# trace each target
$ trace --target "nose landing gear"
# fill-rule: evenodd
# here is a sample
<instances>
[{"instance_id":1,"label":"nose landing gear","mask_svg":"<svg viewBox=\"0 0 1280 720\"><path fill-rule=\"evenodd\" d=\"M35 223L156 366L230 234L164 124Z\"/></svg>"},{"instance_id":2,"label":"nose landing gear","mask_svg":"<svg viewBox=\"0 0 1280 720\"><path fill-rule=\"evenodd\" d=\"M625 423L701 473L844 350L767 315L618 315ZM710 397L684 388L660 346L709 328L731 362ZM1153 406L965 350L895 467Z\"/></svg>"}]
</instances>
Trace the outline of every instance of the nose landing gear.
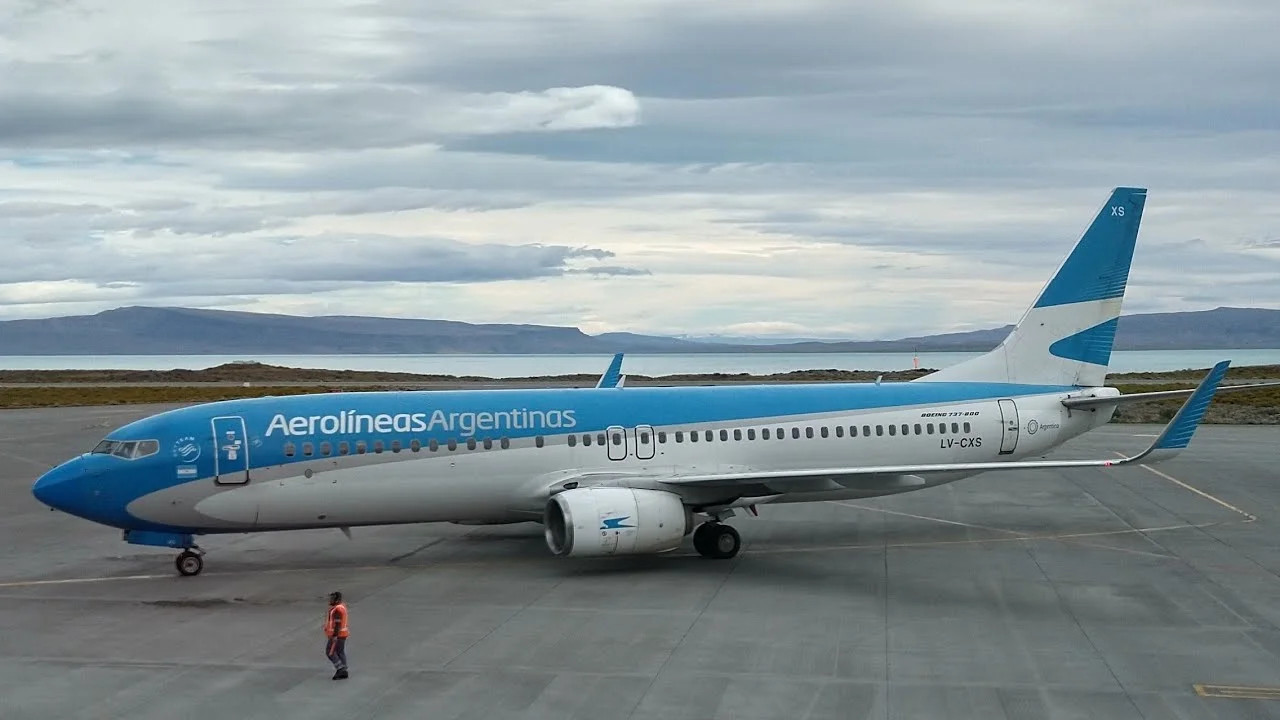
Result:
<instances>
[{"instance_id":1,"label":"nose landing gear","mask_svg":"<svg viewBox=\"0 0 1280 720\"><path fill-rule=\"evenodd\" d=\"M175 563L177 571L184 576L194 576L199 574L203 568L202 551L197 547L193 546L192 548L185 550L177 556Z\"/></svg>"}]
</instances>

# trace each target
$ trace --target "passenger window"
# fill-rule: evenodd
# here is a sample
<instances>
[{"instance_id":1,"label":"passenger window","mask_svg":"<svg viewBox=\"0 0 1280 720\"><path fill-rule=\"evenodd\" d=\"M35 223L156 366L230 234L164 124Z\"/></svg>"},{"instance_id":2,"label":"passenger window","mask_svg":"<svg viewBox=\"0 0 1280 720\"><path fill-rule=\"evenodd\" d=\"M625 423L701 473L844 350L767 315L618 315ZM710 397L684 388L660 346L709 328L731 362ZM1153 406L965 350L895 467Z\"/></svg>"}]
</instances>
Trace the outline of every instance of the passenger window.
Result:
<instances>
[{"instance_id":1,"label":"passenger window","mask_svg":"<svg viewBox=\"0 0 1280 720\"><path fill-rule=\"evenodd\" d=\"M857 426L851 425L849 428L849 437L852 438L857 437L858 433L858 429Z\"/></svg>"},{"instance_id":2,"label":"passenger window","mask_svg":"<svg viewBox=\"0 0 1280 720\"><path fill-rule=\"evenodd\" d=\"M312 456L314 447L312 443L308 442L302 444L302 452L304 456Z\"/></svg>"},{"instance_id":3,"label":"passenger window","mask_svg":"<svg viewBox=\"0 0 1280 720\"><path fill-rule=\"evenodd\" d=\"M892 424L888 425L888 432L890 436L896 436L896 430L897 426Z\"/></svg>"},{"instance_id":4,"label":"passenger window","mask_svg":"<svg viewBox=\"0 0 1280 720\"><path fill-rule=\"evenodd\" d=\"M321 442L319 446L320 454L327 457L331 455L332 449L331 443L326 441L327 442Z\"/></svg>"},{"instance_id":5,"label":"passenger window","mask_svg":"<svg viewBox=\"0 0 1280 720\"><path fill-rule=\"evenodd\" d=\"M439 442L433 438L428 440L428 447L429 451L434 452L438 451L439 447Z\"/></svg>"},{"instance_id":6,"label":"passenger window","mask_svg":"<svg viewBox=\"0 0 1280 720\"><path fill-rule=\"evenodd\" d=\"M474 437L469 437L466 442L466 446L468 450L475 450L477 445L476 441Z\"/></svg>"},{"instance_id":7,"label":"passenger window","mask_svg":"<svg viewBox=\"0 0 1280 720\"><path fill-rule=\"evenodd\" d=\"M829 438L829 430L826 426L820 427L820 436L823 438Z\"/></svg>"},{"instance_id":8,"label":"passenger window","mask_svg":"<svg viewBox=\"0 0 1280 720\"><path fill-rule=\"evenodd\" d=\"M401 452L402 448L401 441L395 440L391 442L390 448L393 453L397 453Z\"/></svg>"},{"instance_id":9,"label":"passenger window","mask_svg":"<svg viewBox=\"0 0 1280 720\"><path fill-rule=\"evenodd\" d=\"M650 435L648 431L642 431L640 434L640 442L643 444L648 444L650 441Z\"/></svg>"},{"instance_id":10,"label":"passenger window","mask_svg":"<svg viewBox=\"0 0 1280 720\"><path fill-rule=\"evenodd\" d=\"M367 446L365 441L357 441L356 446L356 450L357 454L365 454L367 451Z\"/></svg>"},{"instance_id":11,"label":"passenger window","mask_svg":"<svg viewBox=\"0 0 1280 720\"><path fill-rule=\"evenodd\" d=\"M710 442L714 440L714 436L713 431L709 430L705 430L705 441Z\"/></svg>"},{"instance_id":12,"label":"passenger window","mask_svg":"<svg viewBox=\"0 0 1280 720\"><path fill-rule=\"evenodd\" d=\"M606 444L606 439L604 433L598 433L596 436L597 444L602 446Z\"/></svg>"},{"instance_id":13,"label":"passenger window","mask_svg":"<svg viewBox=\"0 0 1280 720\"><path fill-rule=\"evenodd\" d=\"M958 434L959 432L959 428L958 423L951 423L951 430L952 434Z\"/></svg>"},{"instance_id":14,"label":"passenger window","mask_svg":"<svg viewBox=\"0 0 1280 720\"><path fill-rule=\"evenodd\" d=\"M905 436L909 435L910 431L909 425L905 423L901 425L901 435Z\"/></svg>"},{"instance_id":15,"label":"passenger window","mask_svg":"<svg viewBox=\"0 0 1280 720\"><path fill-rule=\"evenodd\" d=\"M721 442L722 441L728 441L728 433L727 429L721 429L719 432Z\"/></svg>"},{"instance_id":16,"label":"passenger window","mask_svg":"<svg viewBox=\"0 0 1280 720\"><path fill-rule=\"evenodd\" d=\"M967 434L971 432L971 426L969 422L965 422L963 425L963 431Z\"/></svg>"},{"instance_id":17,"label":"passenger window","mask_svg":"<svg viewBox=\"0 0 1280 720\"><path fill-rule=\"evenodd\" d=\"M792 439L800 439L800 429L797 427L792 427Z\"/></svg>"},{"instance_id":18,"label":"passenger window","mask_svg":"<svg viewBox=\"0 0 1280 720\"><path fill-rule=\"evenodd\" d=\"M749 428L747 431L747 438L750 442L756 440L756 432L754 428Z\"/></svg>"},{"instance_id":19,"label":"passenger window","mask_svg":"<svg viewBox=\"0 0 1280 720\"><path fill-rule=\"evenodd\" d=\"M863 436L868 437L871 435L871 426L865 424L862 428L862 432Z\"/></svg>"},{"instance_id":20,"label":"passenger window","mask_svg":"<svg viewBox=\"0 0 1280 720\"><path fill-rule=\"evenodd\" d=\"M457 449L458 445L456 438L451 438L447 441L446 446L449 451L454 451Z\"/></svg>"},{"instance_id":21,"label":"passenger window","mask_svg":"<svg viewBox=\"0 0 1280 720\"><path fill-rule=\"evenodd\" d=\"M700 433L697 431L690 431L689 436L690 442L698 442Z\"/></svg>"},{"instance_id":22,"label":"passenger window","mask_svg":"<svg viewBox=\"0 0 1280 720\"><path fill-rule=\"evenodd\" d=\"M930 435L934 434L934 427L933 423L926 423L926 434Z\"/></svg>"},{"instance_id":23,"label":"passenger window","mask_svg":"<svg viewBox=\"0 0 1280 720\"><path fill-rule=\"evenodd\" d=\"M743 435L741 429L734 429L733 434L735 441L742 441Z\"/></svg>"},{"instance_id":24,"label":"passenger window","mask_svg":"<svg viewBox=\"0 0 1280 720\"><path fill-rule=\"evenodd\" d=\"M283 452L286 457L293 457L295 454L295 447L294 443L290 442L286 442L283 446Z\"/></svg>"},{"instance_id":25,"label":"passenger window","mask_svg":"<svg viewBox=\"0 0 1280 720\"><path fill-rule=\"evenodd\" d=\"M384 445L383 441L379 440L374 442L373 448L375 453L382 453L384 450Z\"/></svg>"},{"instance_id":26,"label":"passenger window","mask_svg":"<svg viewBox=\"0 0 1280 720\"><path fill-rule=\"evenodd\" d=\"M582 441L584 446L588 446L592 445L592 436L589 434L584 434Z\"/></svg>"},{"instance_id":27,"label":"passenger window","mask_svg":"<svg viewBox=\"0 0 1280 720\"><path fill-rule=\"evenodd\" d=\"M509 438L503 436L500 440L500 447L503 449L508 449L510 445Z\"/></svg>"},{"instance_id":28,"label":"passenger window","mask_svg":"<svg viewBox=\"0 0 1280 720\"><path fill-rule=\"evenodd\" d=\"M665 444L667 441L667 435L665 431L659 431L657 434L657 439L660 444Z\"/></svg>"},{"instance_id":29,"label":"passenger window","mask_svg":"<svg viewBox=\"0 0 1280 720\"><path fill-rule=\"evenodd\" d=\"M879 424L875 426L875 432L876 436L883 436L884 432L884 426Z\"/></svg>"},{"instance_id":30,"label":"passenger window","mask_svg":"<svg viewBox=\"0 0 1280 720\"><path fill-rule=\"evenodd\" d=\"M914 426L914 432L917 436L918 435L922 434L922 429L921 424L917 423Z\"/></svg>"},{"instance_id":31,"label":"passenger window","mask_svg":"<svg viewBox=\"0 0 1280 720\"><path fill-rule=\"evenodd\" d=\"M410 443L410 450L413 452L420 452L422 446L420 440L414 438Z\"/></svg>"},{"instance_id":32,"label":"passenger window","mask_svg":"<svg viewBox=\"0 0 1280 720\"><path fill-rule=\"evenodd\" d=\"M761 431L761 436L763 440L767 440L771 439L770 432L770 428L763 428Z\"/></svg>"},{"instance_id":33,"label":"passenger window","mask_svg":"<svg viewBox=\"0 0 1280 720\"><path fill-rule=\"evenodd\" d=\"M837 438L843 438L844 434L844 426L836 426L835 433Z\"/></svg>"},{"instance_id":34,"label":"passenger window","mask_svg":"<svg viewBox=\"0 0 1280 720\"><path fill-rule=\"evenodd\" d=\"M622 444L622 433L615 432L611 434L612 436L611 441L614 446L618 446Z\"/></svg>"},{"instance_id":35,"label":"passenger window","mask_svg":"<svg viewBox=\"0 0 1280 720\"><path fill-rule=\"evenodd\" d=\"M806 438L812 439L814 436L814 429L811 427L806 427L805 432Z\"/></svg>"},{"instance_id":36,"label":"passenger window","mask_svg":"<svg viewBox=\"0 0 1280 720\"><path fill-rule=\"evenodd\" d=\"M348 455L350 451L350 447L348 441L341 441L338 445L338 450L340 455Z\"/></svg>"},{"instance_id":37,"label":"passenger window","mask_svg":"<svg viewBox=\"0 0 1280 720\"><path fill-rule=\"evenodd\" d=\"M674 434L676 443L683 443L683 431L676 431Z\"/></svg>"},{"instance_id":38,"label":"passenger window","mask_svg":"<svg viewBox=\"0 0 1280 720\"><path fill-rule=\"evenodd\" d=\"M487 437L483 439L483 445L484 449L489 450L487 449L492 449L493 443L491 438Z\"/></svg>"},{"instance_id":39,"label":"passenger window","mask_svg":"<svg viewBox=\"0 0 1280 720\"><path fill-rule=\"evenodd\" d=\"M535 446L538 448L542 448L544 445L544 437L540 435L535 437Z\"/></svg>"},{"instance_id":40,"label":"passenger window","mask_svg":"<svg viewBox=\"0 0 1280 720\"><path fill-rule=\"evenodd\" d=\"M569 447L577 447L577 436L572 434L567 436L567 443Z\"/></svg>"},{"instance_id":41,"label":"passenger window","mask_svg":"<svg viewBox=\"0 0 1280 720\"><path fill-rule=\"evenodd\" d=\"M776 428L776 439L781 440L785 440L785 432L783 428Z\"/></svg>"}]
</instances>

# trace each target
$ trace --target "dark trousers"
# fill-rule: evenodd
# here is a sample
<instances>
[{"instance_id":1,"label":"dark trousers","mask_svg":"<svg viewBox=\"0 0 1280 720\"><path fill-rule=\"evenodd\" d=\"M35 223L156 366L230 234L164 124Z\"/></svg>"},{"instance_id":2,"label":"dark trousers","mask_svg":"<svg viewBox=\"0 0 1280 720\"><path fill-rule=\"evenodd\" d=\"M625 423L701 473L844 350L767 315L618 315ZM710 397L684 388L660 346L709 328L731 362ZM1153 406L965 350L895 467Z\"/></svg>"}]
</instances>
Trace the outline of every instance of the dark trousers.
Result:
<instances>
[{"instance_id":1,"label":"dark trousers","mask_svg":"<svg viewBox=\"0 0 1280 720\"><path fill-rule=\"evenodd\" d=\"M347 659L345 653L345 646L346 638L327 638L326 649L326 655L337 670L343 670L347 669Z\"/></svg>"}]
</instances>

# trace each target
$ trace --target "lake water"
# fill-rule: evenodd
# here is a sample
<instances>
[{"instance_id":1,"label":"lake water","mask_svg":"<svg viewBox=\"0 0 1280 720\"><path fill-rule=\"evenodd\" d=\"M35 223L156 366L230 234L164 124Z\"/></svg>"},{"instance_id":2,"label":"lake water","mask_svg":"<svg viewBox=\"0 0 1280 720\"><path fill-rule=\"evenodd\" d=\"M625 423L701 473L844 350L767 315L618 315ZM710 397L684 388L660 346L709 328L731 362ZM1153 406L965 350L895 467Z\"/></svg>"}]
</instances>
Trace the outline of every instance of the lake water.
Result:
<instances>
[{"instance_id":1,"label":"lake water","mask_svg":"<svg viewBox=\"0 0 1280 720\"><path fill-rule=\"evenodd\" d=\"M604 372L610 355L439 355L171 355L63 356L0 356L0 369L201 369L238 361L253 361L282 366L347 370L369 370L494 377L514 377ZM740 373L763 374L796 370L827 369L887 371L910 369L918 357L919 367L940 369L980 353L938 353L810 353L628 354L624 360L623 373L656 376L685 373ZM1113 372L1159 371L1207 368L1226 358L1235 366L1280 364L1280 349L1241 350L1117 351L1112 354L1110 366Z\"/></svg>"}]
</instances>

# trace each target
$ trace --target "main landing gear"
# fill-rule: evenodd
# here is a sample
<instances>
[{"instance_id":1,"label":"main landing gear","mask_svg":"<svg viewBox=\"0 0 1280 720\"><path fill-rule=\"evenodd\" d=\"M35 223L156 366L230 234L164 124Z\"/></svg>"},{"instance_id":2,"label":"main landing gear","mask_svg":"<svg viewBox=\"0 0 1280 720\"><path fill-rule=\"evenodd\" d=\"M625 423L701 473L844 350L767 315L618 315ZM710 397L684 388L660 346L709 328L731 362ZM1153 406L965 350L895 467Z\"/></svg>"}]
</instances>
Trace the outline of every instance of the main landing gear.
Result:
<instances>
[{"instance_id":1,"label":"main landing gear","mask_svg":"<svg viewBox=\"0 0 1280 720\"><path fill-rule=\"evenodd\" d=\"M203 568L202 551L197 547L193 547L185 550L176 557L175 564L178 572L184 576L194 576L199 574Z\"/></svg>"},{"instance_id":2,"label":"main landing gear","mask_svg":"<svg viewBox=\"0 0 1280 720\"><path fill-rule=\"evenodd\" d=\"M712 519L698 526L693 533L694 546L698 553L704 557L712 559L729 559L737 555L741 547L741 539L739 534L733 527L721 524L718 520Z\"/></svg>"}]
</instances>

